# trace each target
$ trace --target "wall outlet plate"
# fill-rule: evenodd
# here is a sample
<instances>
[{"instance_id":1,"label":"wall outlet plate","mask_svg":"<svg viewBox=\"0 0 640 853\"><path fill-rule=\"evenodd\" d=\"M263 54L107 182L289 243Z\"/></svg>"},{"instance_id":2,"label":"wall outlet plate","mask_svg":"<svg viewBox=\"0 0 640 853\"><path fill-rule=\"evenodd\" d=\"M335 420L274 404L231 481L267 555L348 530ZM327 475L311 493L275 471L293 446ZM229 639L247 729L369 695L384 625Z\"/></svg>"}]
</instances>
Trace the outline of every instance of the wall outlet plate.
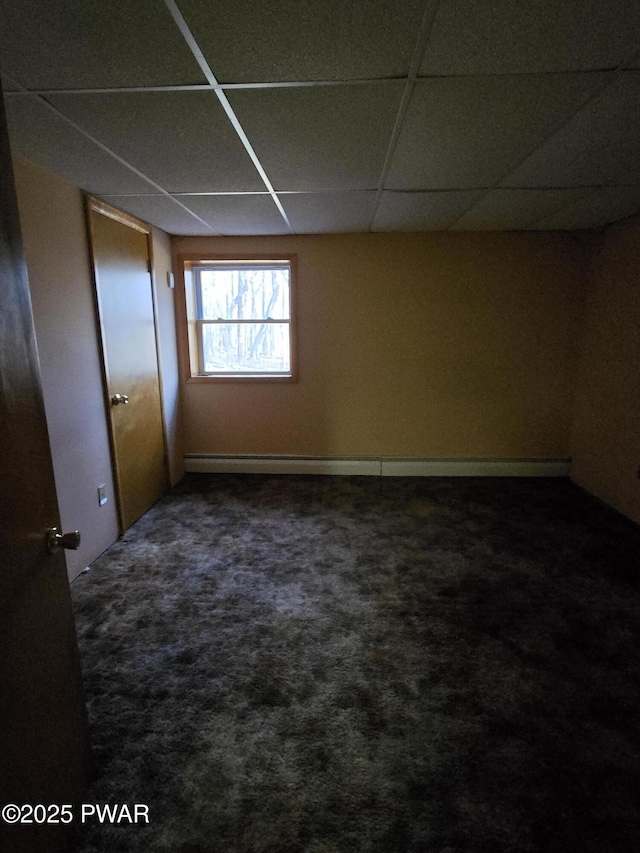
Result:
<instances>
[{"instance_id":1,"label":"wall outlet plate","mask_svg":"<svg viewBox=\"0 0 640 853\"><path fill-rule=\"evenodd\" d=\"M98 486L98 495L100 507L107 503L108 499L106 492L106 484L102 484Z\"/></svg>"}]
</instances>

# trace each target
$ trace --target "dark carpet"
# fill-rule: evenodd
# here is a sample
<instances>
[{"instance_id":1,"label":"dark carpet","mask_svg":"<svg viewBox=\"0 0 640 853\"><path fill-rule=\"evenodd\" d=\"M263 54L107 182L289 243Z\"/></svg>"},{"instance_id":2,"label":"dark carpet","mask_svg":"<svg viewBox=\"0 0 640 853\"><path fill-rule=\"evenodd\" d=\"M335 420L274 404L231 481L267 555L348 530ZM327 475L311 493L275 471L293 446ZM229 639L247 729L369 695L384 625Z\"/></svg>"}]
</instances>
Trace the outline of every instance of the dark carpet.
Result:
<instances>
[{"instance_id":1,"label":"dark carpet","mask_svg":"<svg viewBox=\"0 0 640 853\"><path fill-rule=\"evenodd\" d=\"M72 585L95 756L95 780L84 801L149 805L149 825L87 823L75 834L74 851L205 853L637 853L640 849L640 529L565 480L189 475Z\"/></svg>"}]
</instances>

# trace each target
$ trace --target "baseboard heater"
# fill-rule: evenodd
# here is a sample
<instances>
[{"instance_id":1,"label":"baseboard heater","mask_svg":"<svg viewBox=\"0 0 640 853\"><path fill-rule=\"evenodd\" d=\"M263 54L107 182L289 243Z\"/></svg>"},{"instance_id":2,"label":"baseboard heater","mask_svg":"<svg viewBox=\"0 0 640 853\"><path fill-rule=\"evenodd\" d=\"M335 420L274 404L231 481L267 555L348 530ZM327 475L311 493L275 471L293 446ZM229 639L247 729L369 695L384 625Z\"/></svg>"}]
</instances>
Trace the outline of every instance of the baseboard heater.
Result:
<instances>
[{"instance_id":1,"label":"baseboard heater","mask_svg":"<svg viewBox=\"0 0 640 853\"><path fill-rule=\"evenodd\" d=\"M386 476L459 477L565 477L569 475L570 458L551 459L545 458L511 459L497 458L343 457L322 457L279 455L237 455L227 456L212 454L186 454L184 458L186 472L197 473L293 474Z\"/></svg>"}]
</instances>

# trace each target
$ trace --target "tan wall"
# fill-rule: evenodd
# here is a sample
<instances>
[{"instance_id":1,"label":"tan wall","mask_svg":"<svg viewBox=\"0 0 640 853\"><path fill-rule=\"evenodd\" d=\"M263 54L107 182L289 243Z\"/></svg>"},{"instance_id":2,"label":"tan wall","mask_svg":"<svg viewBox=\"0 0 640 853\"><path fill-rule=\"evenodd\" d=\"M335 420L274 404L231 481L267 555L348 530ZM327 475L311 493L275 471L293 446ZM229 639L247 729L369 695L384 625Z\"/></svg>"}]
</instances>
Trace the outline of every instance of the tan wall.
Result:
<instances>
[{"instance_id":1,"label":"tan wall","mask_svg":"<svg viewBox=\"0 0 640 853\"><path fill-rule=\"evenodd\" d=\"M168 287L167 274L172 271L171 241L166 233L154 227L152 232L153 249L154 282L156 298L161 377L165 427L168 441L170 477L171 483L175 484L184 474L183 438L175 319L174 306L175 290Z\"/></svg>"},{"instance_id":2,"label":"tan wall","mask_svg":"<svg viewBox=\"0 0 640 853\"><path fill-rule=\"evenodd\" d=\"M575 417L572 439L572 477L585 488L640 523L640 480L637 475L640 464L640 288L638 271L640 267L640 219L609 228L598 238L593 246L581 357L576 390Z\"/></svg>"},{"instance_id":3,"label":"tan wall","mask_svg":"<svg viewBox=\"0 0 640 853\"><path fill-rule=\"evenodd\" d=\"M81 548L76 552L66 552L69 577L73 578L118 537L118 528L100 361L93 289L81 190L16 156L14 163L19 210L31 291L38 347L40 356L45 404L62 525L65 530L80 529L82 536ZM179 415L173 292L157 285L166 279L166 271L170 266L170 243L166 233L153 229L161 369L172 481L176 481L182 474L182 451ZM106 482L109 500L105 506L99 506L97 487Z\"/></svg>"},{"instance_id":4,"label":"tan wall","mask_svg":"<svg viewBox=\"0 0 640 853\"><path fill-rule=\"evenodd\" d=\"M44 397L62 525L65 531L80 529L83 543L77 552L65 551L69 576L73 578L117 538L118 531L98 346L92 283L81 192L74 186L19 158L15 158L14 165L19 210L29 278L42 376ZM99 507L97 486L106 482L109 502Z\"/></svg>"},{"instance_id":5,"label":"tan wall","mask_svg":"<svg viewBox=\"0 0 640 853\"><path fill-rule=\"evenodd\" d=\"M296 252L298 256L299 381L294 384L186 383L183 393L186 453L451 457L556 458L568 456L573 377L577 348L577 331L582 310L582 248L569 236L556 234L374 234L260 238L185 238L175 242L174 253Z\"/></svg>"}]
</instances>

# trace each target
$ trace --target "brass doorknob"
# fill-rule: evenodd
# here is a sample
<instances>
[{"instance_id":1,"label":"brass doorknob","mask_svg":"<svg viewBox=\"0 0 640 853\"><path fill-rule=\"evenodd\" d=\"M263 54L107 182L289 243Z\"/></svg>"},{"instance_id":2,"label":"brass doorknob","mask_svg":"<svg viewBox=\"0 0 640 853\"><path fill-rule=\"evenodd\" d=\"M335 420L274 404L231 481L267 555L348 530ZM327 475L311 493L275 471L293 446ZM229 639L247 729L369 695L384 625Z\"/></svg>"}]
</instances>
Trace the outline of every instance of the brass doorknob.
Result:
<instances>
[{"instance_id":1,"label":"brass doorknob","mask_svg":"<svg viewBox=\"0 0 640 853\"><path fill-rule=\"evenodd\" d=\"M64 534L56 527L47 530L47 545L48 549L51 553L55 553L61 549L77 550L81 542L81 535L79 531L74 531Z\"/></svg>"},{"instance_id":2,"label":"brass doorknob","mask_svg":"<svg viewBox=\"0 0 640 853\"><path fill-rule=\"evenodd\" d=\"M116 393L116 394L112 395L111 399L112 405L129 404L129 399L128 395Z\"/></svg>"}]
</instances>

